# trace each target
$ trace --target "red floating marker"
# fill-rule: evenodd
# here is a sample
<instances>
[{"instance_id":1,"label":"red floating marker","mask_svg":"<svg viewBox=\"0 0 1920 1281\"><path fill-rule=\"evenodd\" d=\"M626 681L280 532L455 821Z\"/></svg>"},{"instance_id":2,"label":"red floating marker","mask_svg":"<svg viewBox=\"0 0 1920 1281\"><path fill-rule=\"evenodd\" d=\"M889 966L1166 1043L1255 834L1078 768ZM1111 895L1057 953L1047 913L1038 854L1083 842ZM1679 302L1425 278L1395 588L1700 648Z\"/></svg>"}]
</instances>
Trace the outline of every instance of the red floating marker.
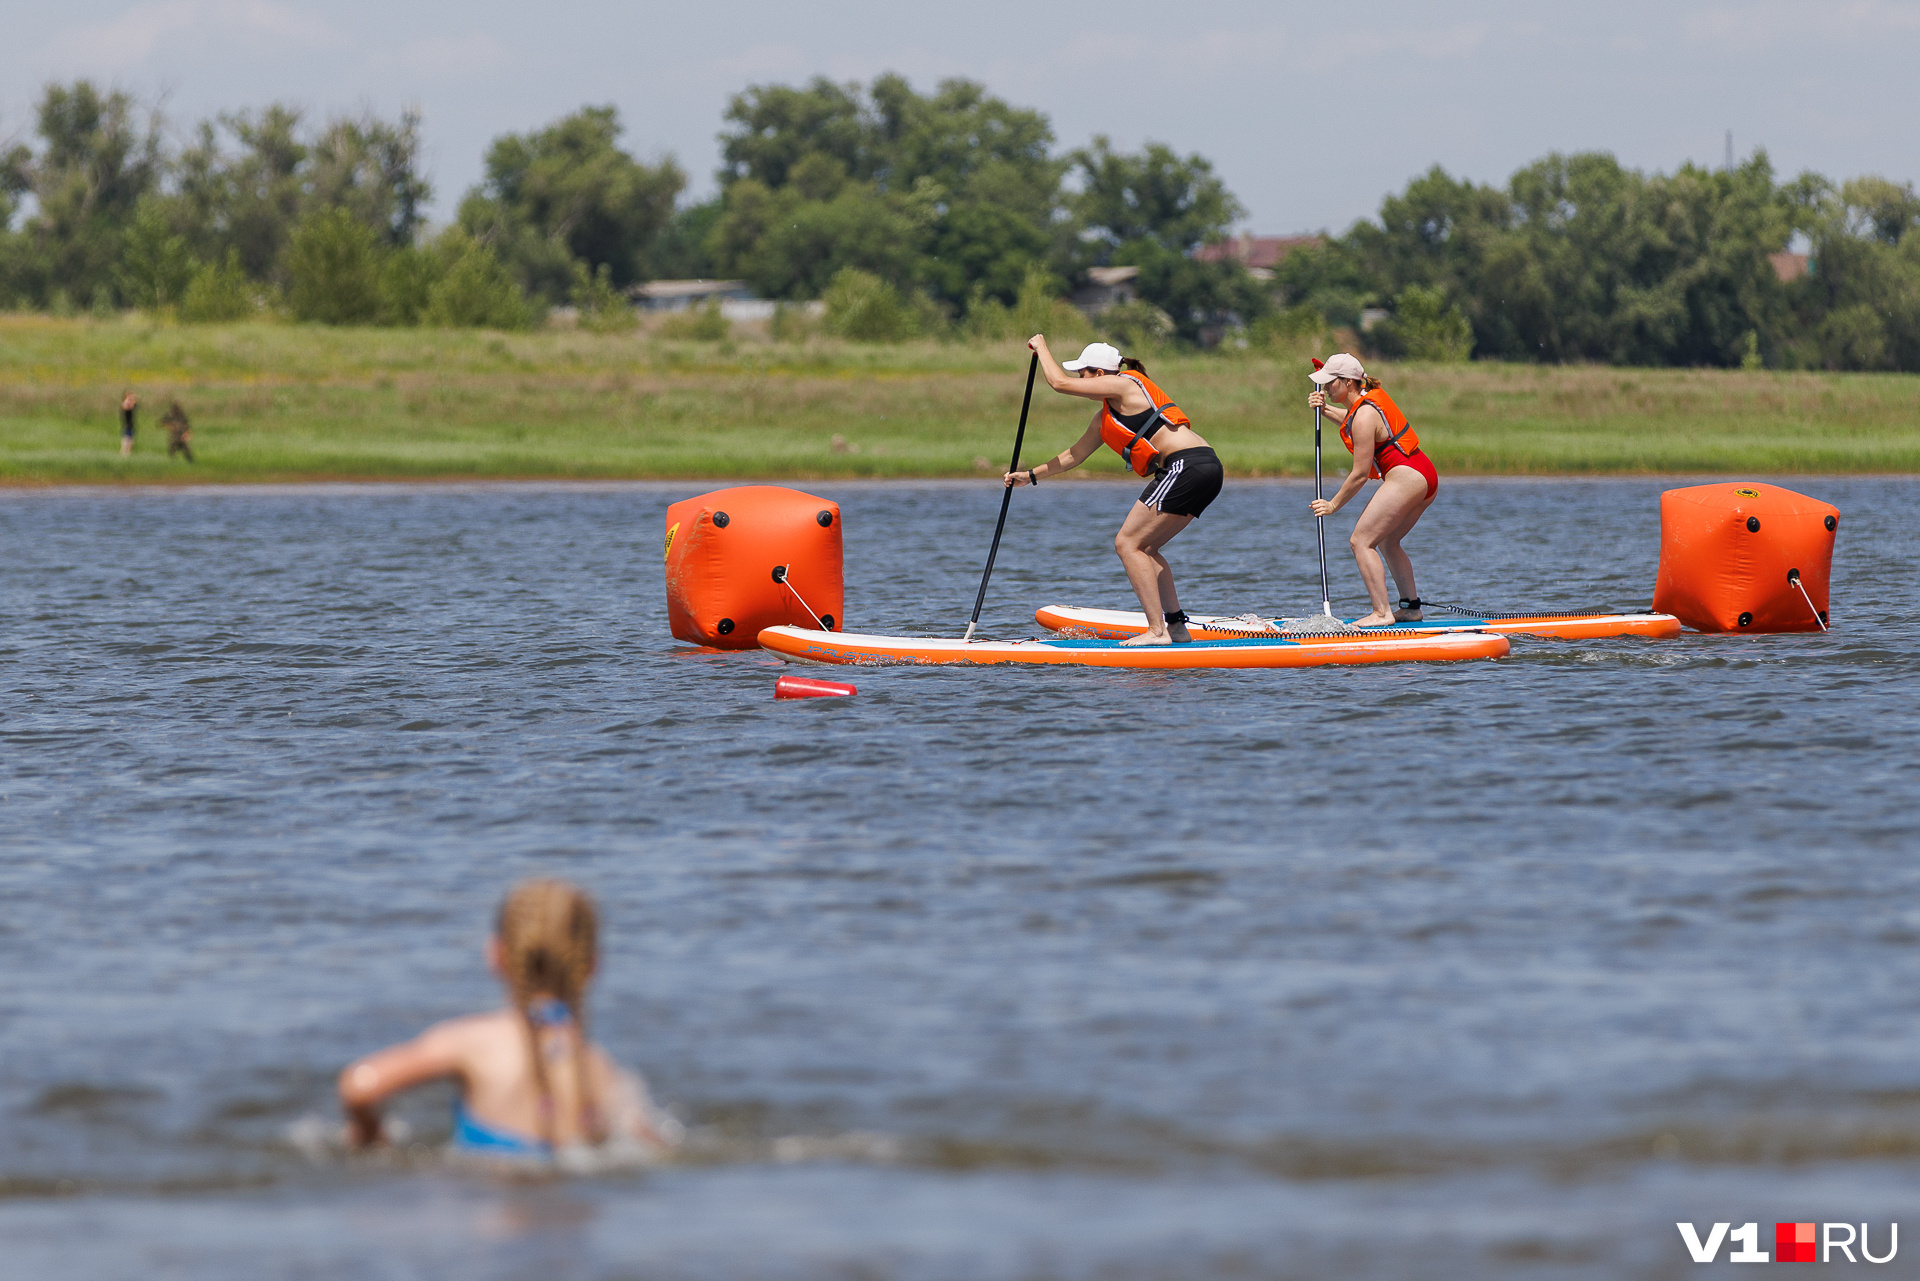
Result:
<instances>
[{"instance_id":1,"label":"red floating marker","mask_svg":"<svg viewBox=\"0 0 1920 1281\"><path fill-rule=\"evenodd\" d=\"M855 685L790 675L778 677L775 688L775 699L793 699L827 697L849 697L858 693Z\"/></svg>"}]
</instances>

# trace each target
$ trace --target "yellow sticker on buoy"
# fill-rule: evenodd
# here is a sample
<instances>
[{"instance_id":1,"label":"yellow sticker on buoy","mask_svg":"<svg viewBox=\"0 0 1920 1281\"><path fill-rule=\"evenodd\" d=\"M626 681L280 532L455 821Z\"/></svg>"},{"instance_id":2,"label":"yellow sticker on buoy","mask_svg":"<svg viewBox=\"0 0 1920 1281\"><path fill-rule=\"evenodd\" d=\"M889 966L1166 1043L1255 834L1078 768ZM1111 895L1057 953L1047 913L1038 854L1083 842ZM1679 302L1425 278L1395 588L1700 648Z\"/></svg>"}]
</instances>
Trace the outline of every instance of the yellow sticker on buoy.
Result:
<instances>
[{"instance_id":1,"label":"yellow sticker on buoy","mask_svg":"<svg viewBox=\"0 0 1920 1281\"><path fill-rule=\"evenodd\" d=\"M679 526L677 522L667 529L664 542L663 559L670 558L671 548Z\"/></svg>"},{"instance_id":2,"label":"yellow sticker on buoy","mask_svg":"<svg viewBox=\"0 0 1920 1281\"><path fill-rule=\"evenodd\" d=\"M1748 488L1736 488L1733 492L1737 495L1748 497L1759 497L1758 491Z\"/></svg>"}]
</instances>

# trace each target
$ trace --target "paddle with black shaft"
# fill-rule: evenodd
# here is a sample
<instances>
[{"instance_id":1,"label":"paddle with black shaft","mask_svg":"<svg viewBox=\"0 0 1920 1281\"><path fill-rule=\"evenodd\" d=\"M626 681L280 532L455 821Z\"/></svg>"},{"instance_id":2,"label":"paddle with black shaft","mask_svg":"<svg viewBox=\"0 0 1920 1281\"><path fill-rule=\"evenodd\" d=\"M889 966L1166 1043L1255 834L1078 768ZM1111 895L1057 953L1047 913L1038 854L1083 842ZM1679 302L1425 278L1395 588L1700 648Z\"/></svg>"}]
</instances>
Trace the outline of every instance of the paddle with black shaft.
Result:
<instances>
[{"instance_id":1,"label":"paddle with black shaft","mask_svg":"<svg viewBox=\"0 0 1920 1281\"><path fill-rule=\"evenodd\" d=\"M1009 484L1004 487L1002 506L970 622L963 640L969 643L977 625L1008 513L1013 486ZM1021 413L1010 465L1008 473L1017 472L1038 364L1037 350L1031 357Z\"/></svg>"},{"instance_id":2,"label":"paddle with black shaft","mask_svg":"<svg viewBox=\"0 0 1920 1281\"><path fill-rule=\"evenodd\" d=\"M1323 611L1321 615L1303 619L1282 619L1283 630L1287 632L1317 634L1357 634L1357 630L1332 615L1326 556L1324 517L1316 515L1320 568L1323 592ZM1323 408L1316 404L1314 413L1315 502L1323 499L1322 443ZM1316 358L1313 362L1316 370L1322 367L1323 362Z\"/></svg>"},{"instance_id":3,"label":"paddle with black shaft","mask_svg":"<svg viewBox=\"0 0 1920 1281\"><path fill-rule=\"evenodd\" d=\"M1324 525L1324 516L1316 515L1320 572L1323 590L1323 616L1332 618ZM1322 429L1323 413L1321 405L1314 408L1314 438L1315 496L1316 502L1322 500Z\"/></svg>"}]
</instances>

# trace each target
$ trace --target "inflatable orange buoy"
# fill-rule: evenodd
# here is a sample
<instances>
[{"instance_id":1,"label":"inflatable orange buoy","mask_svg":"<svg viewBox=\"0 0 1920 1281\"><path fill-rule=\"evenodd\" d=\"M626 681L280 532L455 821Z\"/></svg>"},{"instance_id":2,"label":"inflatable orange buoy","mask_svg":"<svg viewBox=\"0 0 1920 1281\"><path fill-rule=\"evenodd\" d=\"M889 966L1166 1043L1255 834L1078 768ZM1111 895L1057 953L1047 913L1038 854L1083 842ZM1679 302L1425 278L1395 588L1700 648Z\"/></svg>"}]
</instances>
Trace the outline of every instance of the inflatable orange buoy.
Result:
<instances>
[{"instance_id":1,"label":"inflatable orange buoy","mask_svg":"<svg viewBox=\"0 0 1920 1281\"><path fill-rule=\"evenodd\" d=\"M845 697L857 695L857 688L850 684L789 675L780 677L776 682L775 699L792 699L826 697Z\"/></svg>"},{"instance_id":2,"label":"inflatable orange buoy","mask_svg":"<svg viewBox=\"0 0 1920 1281\"><path fill-rule=\"evenodd\" d=\"M779 624L828 631L841 627L844 594L841 517L837 504L799 491L773 486L746 486L722 490L672 504L665 520L665 575L671 633L680 640L724 649L755 649L760 630Z\"/></svg>"},{"instance_id":3,"label":"inflatable orange buoy","mask_svg":"<svg viewBox=\"0 0 1920 1281\"><path fill-rule=\"evenodd\" d=\"M1661 498L1661 551L1653 610L1672 614L1699 631L1795 632L1824 630L1828 617L1830 570L1840 512L1834 506L1773 485L1748 482L1713 484L1666 491Z\"/></svg>"}]
</instances>

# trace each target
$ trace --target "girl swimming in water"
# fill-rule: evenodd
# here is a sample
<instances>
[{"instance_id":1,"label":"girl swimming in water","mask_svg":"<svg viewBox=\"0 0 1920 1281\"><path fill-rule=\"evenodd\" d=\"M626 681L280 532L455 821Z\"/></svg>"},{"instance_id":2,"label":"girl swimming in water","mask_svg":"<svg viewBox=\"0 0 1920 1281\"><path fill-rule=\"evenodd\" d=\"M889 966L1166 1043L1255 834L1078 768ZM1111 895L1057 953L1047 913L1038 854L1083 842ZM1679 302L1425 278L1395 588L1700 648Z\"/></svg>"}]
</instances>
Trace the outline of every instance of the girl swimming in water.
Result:
<instances>
[{"instance_id":1,"label":"girl swimming in water","mask_svg":"<svg viewBox=\"0 0 1920 1281\"><path fill-rule=\"evenodd\" d=\"M663 1149L678 1141L677 1125L656 1115L641 1079L617 1067L602 1049L587 1039L585 992L597 964L597 916L592 900L574 886L556 880L532 880L517 885L502 903L487 951L488 964L506 986L509 1005L505 1010L462 1017L436 1024L414 1039L361 1058L342 1071L337 1085L354 1147L383 1142L381 1103L395 1094L431 1080L456 1077L461 1093L454 1110L454 1149L491 1157L555 1158L607 1143Z\"/></svg>"}]
</instances>

